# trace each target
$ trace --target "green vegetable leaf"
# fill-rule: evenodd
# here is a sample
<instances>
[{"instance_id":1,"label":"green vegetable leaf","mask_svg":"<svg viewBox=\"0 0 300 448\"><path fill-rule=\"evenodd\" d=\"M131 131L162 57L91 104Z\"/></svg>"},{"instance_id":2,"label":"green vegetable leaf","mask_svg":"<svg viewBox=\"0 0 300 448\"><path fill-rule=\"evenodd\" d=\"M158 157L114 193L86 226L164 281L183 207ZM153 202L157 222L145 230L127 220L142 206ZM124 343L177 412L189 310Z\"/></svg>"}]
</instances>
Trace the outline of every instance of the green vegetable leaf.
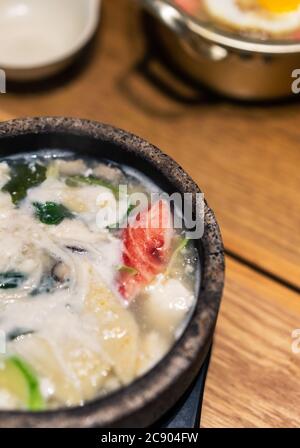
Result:
<instances>
[{"instance_id":1,"label":"green vegetable leaf","mask_svg":"<svg viewBox=\"0 0 300 448\"><path fill-rule=\"evenodd\" d=\"M23 282L26 278L26 275L22 273L13 271L7 271L9 272L0 273L0 289L9 289L18 288Z\"/></svg>"},{"instance_id":2,"label":"green vegetable leaf","mask_svg":"<svg viewBox=\"0 0 300 448\"><path fill-rule=\"evenodd\" d=\"M135 209L136 205L130 204L127 211L127 216L129 216L131 212Z\"/></svg>"},{"instance_id":3,"label":"green vegetable leaf","mask_svg":"<svg viewBox=\"0 0 300 448\"><path fill-rule=\"evenodd\" d=\"M72 219L74 216L64 205L53 202L48 202L42 203L36 202L32 204L36 210L36 215L42 223L49 225L58 225L66 218Z\"/></svg>"},{"instance_id":4,"label":"green vegetable leaf","mask_svg":"<svg viewBox=\"0 0 300 448\"><path fill-rule=\"evenodd\" d=\"M28 406L29 410L34 411L38 411L44 409L45 405L44 400L40 391L39 381L35 373L29 365L29 364L19 357L14 356L10 358L10 362L18 368L22 373L26 380L28 386L29 392Z\"/></svg>"},{"instance_id":5,"label":"green vegetable leaf","mask_svg":"<svg viewBox=\"0 0 300 448\"><path fill-rule=\"evenodd\" d=\"M2 191L10 193L13 203L17 205L26 197L28 189L38 185L44 181L46 177L46 167L36 163L32 165L19 163L12 166L11 173L11 179L6 183L2 189Z\"/></svg>"},{"instance_id":6,"label":"green vegetable leaf","mask_svg":"<svg viewBox=\"0 0 300 448\"><path fill-rule=\"evenodd\" d=\"M104 180L91 175L90 176L76 175L75 176L71 176L66 179L66 184L71 187L77 187L81 184L93 185L97 185L102 186L111 190L114 194L114 195L118 195L118 187L115 186L108 182Z\"/></svg>"},{"instance_id":7,"label":"green vegetable leaf","mask_svg":"<svg viewBox=\"0 0 300 448\"><path fill-rule=\"evenodd\" d=\"M135 275L138 274L139 271L136 269L130 266L124 265L119 265L118 267L117 265L117 270L121 272L125 272L131 274L131 275Z\"/></svg>"}]
</instances>

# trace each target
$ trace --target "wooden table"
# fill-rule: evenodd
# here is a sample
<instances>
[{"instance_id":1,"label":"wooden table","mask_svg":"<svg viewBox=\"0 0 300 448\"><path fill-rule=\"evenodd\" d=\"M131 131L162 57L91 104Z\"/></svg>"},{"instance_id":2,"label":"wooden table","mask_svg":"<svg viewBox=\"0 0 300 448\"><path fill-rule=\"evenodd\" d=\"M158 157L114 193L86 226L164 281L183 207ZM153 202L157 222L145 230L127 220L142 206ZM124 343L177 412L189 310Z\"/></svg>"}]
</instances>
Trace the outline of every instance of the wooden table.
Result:
<instances>
[{"instance_id":1,"label":"wooden table","mask_svg":"<svg viewBox=\"0 0 300 448\"><path fill-rule=\"evenodd\" d=\"M8 85L8 94L0 96L0 119L32 115L63 115L83 117L111 123L140 135L155 144L177 160L201 186L220 223L227 252L227 279L222 306L218 322L212 359L205 392L201 424L204 427L248 427L252 426L275 427L300 425L300 354L293 354L291 332L300 326L300 112L298 102L267 106L251 106L232 103L188 86L151 52L137 8L130 0L105 0L101 26L89 55L55 80L24 88Z\"/></svg>"}]
</instances>

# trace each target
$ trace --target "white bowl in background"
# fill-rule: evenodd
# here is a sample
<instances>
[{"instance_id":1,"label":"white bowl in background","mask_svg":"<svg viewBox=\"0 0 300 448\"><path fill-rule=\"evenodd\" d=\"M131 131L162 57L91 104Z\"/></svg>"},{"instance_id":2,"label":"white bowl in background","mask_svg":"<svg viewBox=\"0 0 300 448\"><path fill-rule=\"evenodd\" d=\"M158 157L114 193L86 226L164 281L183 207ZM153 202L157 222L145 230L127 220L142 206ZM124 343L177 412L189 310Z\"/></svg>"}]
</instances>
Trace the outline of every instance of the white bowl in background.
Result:
<instances>
[{"instance_id":1,"label":"white bowl in background","mask_svg":"<svg viewBox=\"0 0 300 448\"><path fill-rule=\"evenodd\" d=\"M5 71L7 79L22 81L34 80L52 75L66 67L93 36L98 26L100 15L101 0L8 0L0 2L0 69Z\"/></svg>"}]
</instances>

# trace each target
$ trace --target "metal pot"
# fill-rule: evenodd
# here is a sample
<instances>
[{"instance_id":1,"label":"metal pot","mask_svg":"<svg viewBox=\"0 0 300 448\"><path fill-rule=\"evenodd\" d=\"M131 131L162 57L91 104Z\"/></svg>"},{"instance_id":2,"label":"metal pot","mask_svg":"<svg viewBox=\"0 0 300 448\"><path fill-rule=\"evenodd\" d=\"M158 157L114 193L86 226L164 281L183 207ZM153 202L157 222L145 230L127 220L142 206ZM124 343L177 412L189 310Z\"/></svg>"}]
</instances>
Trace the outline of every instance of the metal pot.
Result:
<instances>
[{"instance_id":1,"label":"metal pot","mask_svg":"<svg viewBox=\"0 0 300 448\"><path fill-rule=\"evenodd\" d=\"M214 28L212 24L203 23L174 6L172 2L165 0L139 0L144 8L156 18L155 27L161 41L172 61L193 79L204 84L222 94L242 100L265 100L276 99L292 95L293 71L300 68L300 42L288 41L269 41L248 39L238 35L226 33Z\"/></svg>"}]
</instances>

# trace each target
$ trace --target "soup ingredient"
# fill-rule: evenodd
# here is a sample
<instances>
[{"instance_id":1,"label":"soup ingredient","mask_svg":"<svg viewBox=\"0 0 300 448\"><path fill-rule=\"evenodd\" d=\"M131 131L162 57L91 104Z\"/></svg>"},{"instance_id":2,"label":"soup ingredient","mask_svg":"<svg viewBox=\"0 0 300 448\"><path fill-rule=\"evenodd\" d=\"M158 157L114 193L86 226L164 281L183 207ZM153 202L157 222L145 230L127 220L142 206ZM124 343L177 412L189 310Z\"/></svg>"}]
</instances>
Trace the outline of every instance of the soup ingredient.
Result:
<instances>
[{"instance_id":1,"label":"soup ingredient","mask_svg":"<svg viewBox=\"0 0 300 448\"><path fill-rule=\"evenodd\" d=\"M107 164L101 163L94 168L93 172L95 176L99 177L115 184L119 183L123 175L122 171L118 168L118 167Z\"/></svg>"},{"instance_id":2,"label":"soup ingredient","mask_svg":"<svg viewBox=\"0 0 300 448\"><path fill-rule=\"evenodd\" d=\"M138 274L138 273L137 269L134 268L129 266L123 265L119 265L117 268L118 271L123 272L124 272L134 275Z\"/></svg>"},{"instance_id":3,"label":"soup ingredient","mask_svg":"<svg viewBox=\"0 0 300 448\"><path fill-rule=\"evenodd\" d=\"M138 326L131 312L122 306L122 302L117 299L105 286L96 280L95 272L91 271L90 286L81 314L77 316L73 310L61 310L53 322L47 322L51 330L51 336L47 333L42 331L24 338L15 344L14 349L33 365L40 376L49 380L55 391L56 399L70 406L81 403L83 399L92 399L101 388L105 389L105 383L109 375L117 377L121 385L127 384L135 378L139 345L139 331ZM68 328L65 328L66 322L68 316Z\"/></svg>"},{"instance_id":4,"label":"soup ingredient","mask_svg":"<svg viewBox=\"0 0 300 448\"><path fill-rule=\"evenodd\" d=\"M87 176L76 175L78 176L72 176L67 178L65 183L69 186L73 187L77 187L81 184L94 185L98 185L109 189L115 194L119 193L118 192L118 188L105 180L96 177L91 175Z\"/></svg>"},{"instance_id":5,"label":"soup ingredient","mask_svg":"<svg viewBox=\"0 0 300 448\"><path fill-rule=\"evenodd\" d=\"M85 163L82 159L70 160L62 160L58 159L49 164L47 172L47 176L52 175L58 176L59 174L67 176L71 176L78 175L84 173L87 169L87 167Z\"/></svg>"},{"instance_id":6,"label":"soup ingredient","mask_svg":"<svg viewBox=\"0 0 300 448\"><path fill-rule=\"evenodd\" d=\"M7 337L8 341L12 341L23 336L29 335L35 333L31 330L30 330L22 328L16 328L14 329L8 333Z\"/></svg>"},{"instance_id":7,"label":"soup ingredient","mask_svg":"<svg viewBox=\"0 0 300 448\"><path fill-rule=\"evenodd\" d=\"M16 401L24 408L33 411L43 410L44 406L44 401L41 394L38 380L36 375L28 364L19 357L14 356L1 361L0 362L0 389L3 389L13 396Z\"/></svg>"},{"instance_id":8,"label":"soup ingredient","mask_svg":"<svg viewBox=\"0 0 300 448\"><path fill-rule=\"evenodd\" d=\"M161 335L155 331L151 331L143 337L142 341L142 345L143 349L140 354L138 362L138 369L140 374L144 373L152 367L166 354L168 350L169 342L168 338Z\"/></svg>"},{"instance_id":9,"label":"soup ingredient","mask_svg":"<svg viewBox=\"0 0 300 448\"><path fill-rule=\"evenodd\" d=\"M65 179L50 177L37 187L29 189L25 201L27 206L32 210L32 203L38 203L53 202L64 206L72 213L74 213L79 220L87 225L86 229L90 235L94 233L90 231L101 227L106 228L107 226L115 223L118 217L117 211L125 215L127 208L127 202L126 197L119 198L108 188L101 185L83 182L76 183L76 185L68 186L66 182L69 177Z\"/></svg>"},{"instance_id":10,"label":"soup ingredient","mask_svg":"<svg viewBox=\"0 0 300 448\"><path fill-rule=\"evenodd\" d=\"M57 288L57 284L56 279L51 276L47 274L44 274L41 278L39 285L31 291L30 296L34 297L43 294L47 294L55 292Z\"/></svg>"},{"instance_id":11,"label":"soup ingredient","mask_svg":"<svg viewBox=\"0 0 300 448\"><path fill-rule=\"evenodd\" d=\"M131 216L131 212L135 209L135 206L131 204L130 203L125 214L124 214L119 221L107 227L112 230L120 228L123 223L124 223L125 219Z\"/></svg>"},{"instance_id":12,"label":"soup ingredient","mask_svg":"<svg viewBox=\"0 0 300 448\"><path fill-rule=\"evenodd\" d=\"M32 204L36 210L36 215L42 223L49 225L56 225L60 224L63 220L67 218L72 219L74 216L64 205L53 202L49 202L41 203L36 202Z\"/></svg>"},{"instance_id":13,"label":"soup ingredient","mask_svg":"<svg viewBox=\"0 0 300 448\"><path fill-rule=\"evenodd\" d=\"M143 302L144 312L148 323L151 327L167 333L176 329L188 311L190 309L194 299L193 295L179 280L174 278L166 280L166 277L162 274L157 277L156 281L147 286L146 289L147 296Z\"/></svg>"},{"instance_id":14,"label":"soup ingredient","mask_svg":"<svg viewBox=\"0 0 300 448\"><path fill-rule=\"evenodd\" d=\"M13 271L8 271L10 272L0 273L0 288L3 289L9 289L16 288L20 287L23 282L26 278L26 275L22 273Z\"/></svg>"},{"instance_id":15,"label":"soup ingredient","mask_svg":"<svg viewBox=\"0 0 300 448\"><path fill-rule=\"evenodd\" d=\"M11 175L11 179L6 183L2 189L5 192L9 192L11 196L13 204L18 205L26 196L28 189L38 185L44 181L46 177L46 168L40 164L37 163L33 164L27 164L19 163L12 166Z\"/></svg>"},{"instance_id":16,"label":"soup ingredient","mask_svg":"<svg viewBox=\"0 0 300 448\"><path fill-rule=\"evenodd\" d=\"M71 329L70 336L66 334L64 340L56 340L57 335L54 333L55 338L53 342L44 337L37 335L28 336L19 341L16 350L23 353L21 355L34 365L40 377L47 378L48 382L47 388L43 392L50 401L54 392L56 399L68 406L82 404L82 398L89 399L94 397L95 393L102 385L109 370L109 366L98 353L78 338L74 337ZM61 319L58 319L58 325L61 325Z\"/></svg>"},{"instance_id":17,"label":"soup ingredient","mask_svg":"<svg viewBox=\"0 0 300 448\"><path fill-rule=\"evenodd\" d=\"M5 162L1 162L0 165L0 189L9 181L10 177L9 172L10 174L10 169L7 163Z\"/></svg>"},{"instance_id":18,"label":"soup ingredient","mask_svg":"<svg viewBox=\"0 0 300 448\"><path fill-rule=\"evenodd\" d=\"M156 275L163 271L169 259L171 241L173 236L172 221L172 216L169 204L161 199L153 204L149 209L139 213L123 232L123 261L125 266L135 269L138 273L127 272L123 270L119 274L119 291L125 299L131 300L138 294L142 287L150 283Z\"/></svg>"},{"instance_id":19,"label":"soup ingredient","mask_svg":"<svg viewBox=\"0 0 300 448\"><path fill-rule=\"evenodd\" d=\"M138 336L139 332L138 327L131 313L127 309L123 307L108 289L103 285L95 283L90 290L86 302L86 309L94 314L98 323L97 332L100 344L106 354L107 358L113 367L122 383L127 384L133 379L136 366L138 351Z\"/></svg>"},{"instance_id":20,"label":"soup ingredient","mask_svg":"<svg viewBox=\"0 0 300 448\"><path fill-rule=\"evenodd\" d=\"M183 250L187 245L189 243L189 239L187 238L181 238L179 243L174 251L172 255L166 271L164 275L168 276L172 269L173 265L175 262L178 256Z\"/></svg>"},{"instance_id":21,"label":"soup ingredient","mask_svg":"<svg viewBox=\"0 0 300 448\"><path fill-rule=\"evenodd\" d=\"M229 26L242 31L250 31L266 33L272 36L290 33L300 28L300 1L280 2L283 6L279 9L278 4L280 3L276 0L273 1L269 0L203 0L203 5L208 14L215 20L221 24Z\"/></svg>"}]
</instances>

